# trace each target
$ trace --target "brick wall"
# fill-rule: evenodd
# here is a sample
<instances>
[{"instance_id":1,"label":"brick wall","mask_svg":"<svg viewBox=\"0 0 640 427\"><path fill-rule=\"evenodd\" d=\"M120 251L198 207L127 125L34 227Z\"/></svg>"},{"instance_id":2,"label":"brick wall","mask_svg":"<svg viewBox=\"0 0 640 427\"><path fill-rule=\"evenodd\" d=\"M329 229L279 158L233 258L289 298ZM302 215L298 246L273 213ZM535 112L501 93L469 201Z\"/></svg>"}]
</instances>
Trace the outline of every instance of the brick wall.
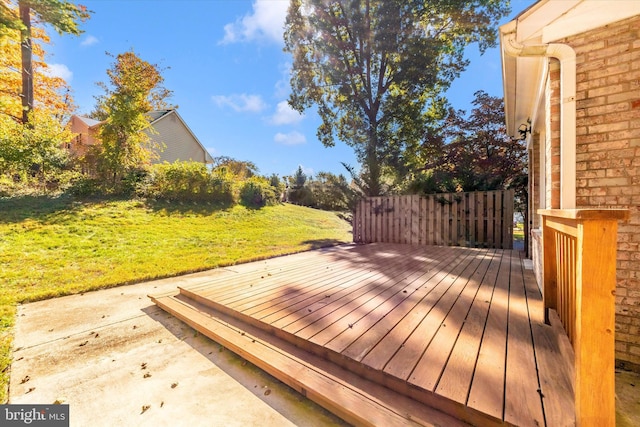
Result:
<instances>
[{"instance_id":1,"label":"brick wall","mask_svg":"<svg viewBox=\"0 0 640 427\"><path fill-rule=\"evenodd\" d=\"M559 41L573 47L576 52L577 72L577 127L576 202L578 207L628 208L631 212L630 219L619 224L617 267L616 316L616 356L618 365L640 370L640 17L636 17ZM550 74L552 96L560 77L551 63ZM550 131L555 132L553 119ZM554 105L552 100L552 117Z\"/></svg>"},{"instance_id":2,"label":"brick wall","mask_svg":"<svg viewBox=\"0 0 640 427\"><path fill-rule=\"evenodd\" d=\"M537 210L541 208L541 192L542 190L540 181L541 163L540 155L541 141L545 134L542 135L536 132L531 136L531 149L529 152L529 189L530 199L529 214L531 229L538 229L541 225L540 217L536 214Z\"/></svg>"},{"instance_id":3,"label":"brick wall","mask_svg":"<svg viewBox=\"0 0 640 427\"><path fill-rule=\"evenodd\" d=\"M560 113L560 62L554 58L549 61L549 82L546 89L547 109L549 113L547 116L546 130L547 134L546 155L546 182L551 184L546 186L546 206L550 208L560 208L560 144L561 136Z\"/></svg>"}]
</instances>

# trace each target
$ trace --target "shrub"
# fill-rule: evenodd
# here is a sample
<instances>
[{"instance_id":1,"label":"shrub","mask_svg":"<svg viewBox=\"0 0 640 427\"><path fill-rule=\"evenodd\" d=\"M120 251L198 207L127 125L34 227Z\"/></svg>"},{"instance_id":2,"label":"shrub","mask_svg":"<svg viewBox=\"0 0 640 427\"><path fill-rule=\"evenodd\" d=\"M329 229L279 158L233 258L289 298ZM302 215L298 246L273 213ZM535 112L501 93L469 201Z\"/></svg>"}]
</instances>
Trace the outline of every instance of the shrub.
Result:
<instances>
[{"instance_id":1,"label":"shrub","mask_svg":"<svg viewBox=\"0 0 640 427\"><path fill-rule=\"evenodd\" d=\"M68 190L71 195L82 198L89 197L101 196L105 194L105 189L100 180L83 175L74 180Z\"/></svg>"},{"instance_id":2,"label":"shrub","mask_svg":"<svg viewBox=\"0 0 640 427\"><path fill-rule=\"evenodd\" d=\"M314 207L324 210L339 211L346 211L352 209L356 195L343 175L335 175L331 173L323 172L319 172L316 178L308 182L308 187L313 195Z\"/></svg>"},{"instance_id":3,"label":"shrub","mask_svg":"<svg viewBox=\"0 0 640 427\"><path fill-rule=\"evenodd\" d=\"M144 181L148 173L148 170L140 168L131 169L126 172L121 181L122 193L129 195L135 194L137 189Z\"/></svg>"},{"instance_id":4,"label":"shrub","mask_svg":"<svg viewBox=\"0 0 640 427\"><path fill-rule=\"evenodd\" d=\"M179 161L171 164L165 163L152 166L149 172L138 185L138 194L143 197L159 200L193 202L210 202L218 204L232 204L234 201L232 181L228 176L210 172L204 164L197 162L185 162Z\"/></svg>"},{"instance_id":5,"label":"shrub","mask_svg":"<svg viewBox=\"0 0 640 427\"><path fill-rule=\"evenodd\" d=\"M291 203L304 206L315 207L316 205L316 201L313 193L309 187L304 186L299 188L290 188L287 196L287 200Z\"/></svg>"},{"instance_id":6,"label":"shrub","mask_svg":"<svg viewBox=\"0 0 640 427\"><path fill-rule=\"evenodd\" d=\"M254 176L244 181L240 187L240 203L245 206L250 207L257 208L269 205L277 204L279 198L274 188L267 179Z\"/></svg>"}]
</instances>

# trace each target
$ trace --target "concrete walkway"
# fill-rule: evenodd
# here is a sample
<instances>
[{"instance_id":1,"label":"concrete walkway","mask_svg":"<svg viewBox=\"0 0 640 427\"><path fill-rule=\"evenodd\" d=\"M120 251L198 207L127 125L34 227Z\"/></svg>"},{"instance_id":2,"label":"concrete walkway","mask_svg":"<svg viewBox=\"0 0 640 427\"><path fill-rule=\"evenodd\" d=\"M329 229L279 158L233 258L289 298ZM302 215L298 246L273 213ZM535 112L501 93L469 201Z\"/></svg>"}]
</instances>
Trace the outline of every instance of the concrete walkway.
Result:
<instances>
[{"instance_id":1,"label":"concrete walkway","mask_svg":"<svg viewBox=\"0 0 640 427\"><path fill-rule=\"evenodd\" d=\"M202 283L219 275L261 268L261 262L256 262L227 268L27 304L19 307L16 321L9 403L51 404L57 401L69 404L71 426L254 426L343 426L342 421L272 377L205 337L153 305L147 296L177 291L177 287ZM619 370L616 375L617 411L617 426L640 426L640 375Z\"/></svg>"},{"instance_id":2,"label":"concrete walkway","mask_svg":"<svg viewBox=\"0 0 640 427\"><path fill-rule=\"evenodd\" d=\"M195 331L153 305L147 295L176 291L177 286L202 282L216 275L231 272L229 268L49 300L19 306L16 322L9 403L49 404L59 401L70 404L71 426L178 426L320 426L343 425L342 421L278 381Z\"/></svg>"}]
</instances>

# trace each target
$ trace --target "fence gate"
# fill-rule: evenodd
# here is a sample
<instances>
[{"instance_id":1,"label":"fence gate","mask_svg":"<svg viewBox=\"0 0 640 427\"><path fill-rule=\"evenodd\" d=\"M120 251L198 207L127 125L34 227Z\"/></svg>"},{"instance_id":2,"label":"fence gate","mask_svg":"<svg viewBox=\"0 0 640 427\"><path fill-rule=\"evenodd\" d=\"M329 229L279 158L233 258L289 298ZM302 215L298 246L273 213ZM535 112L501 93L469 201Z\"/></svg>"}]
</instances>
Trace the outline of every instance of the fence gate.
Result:
<instances>
[{"instance_id":1,"label":"fence gate","mask_svg":"<svg viewBox=\"0 0 640 427\"><path fill-rule=\"evenodd\" d=\"M353 237L355 243L370 243L377 242L428 245L481 247L505 249L511 249L513 245L513 222L514 190L500 190L499 191L435 194L426 196L414 195L369 197L362 199L357 204L353 220Z\"/></svg>"}]
</instances>

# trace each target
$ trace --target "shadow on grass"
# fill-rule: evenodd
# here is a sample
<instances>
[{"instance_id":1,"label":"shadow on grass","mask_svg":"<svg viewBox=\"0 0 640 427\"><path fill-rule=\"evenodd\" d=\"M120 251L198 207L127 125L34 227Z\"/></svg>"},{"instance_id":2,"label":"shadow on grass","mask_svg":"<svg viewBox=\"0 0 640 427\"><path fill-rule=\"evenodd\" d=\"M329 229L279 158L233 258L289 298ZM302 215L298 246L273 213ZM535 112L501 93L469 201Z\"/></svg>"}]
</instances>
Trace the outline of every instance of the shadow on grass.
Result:
<instances>
[{"instance_id":1,"label":"shadow on grass","mask_svg":"<svg viewBox=\"0 0 640 427\"><path fill-rule=\"evenodd\" d=\"M318 249L330 247L334 246L347 244L350 243L341 240L335 239L315 239L313 240L307 240L302 242L303 245L310 245L312 249Z\"/></svg>"},{"instance_id":2,"label":"shadow on grass","mask_svg":"<svg viewBox=\"0 0 640 427\"><path fill-rule=\"evenodd\" d=\"M145 206L155 212L167 215L178 214L182 215L185 214L207 216L215 212L227 210L232 208L234 204L228 203L194 202L182 201L149 200L144 201Z\"/></svg>"},{"instance_id":3,"label":"shadow on grass","mask_svg":"<svg viewBox=\"0 0 640 427\"><path fill-rule=\"evenodd\" d=\"M36 219L41 220L52 214L63 212L71 212L80 208L82 204L76 203L72 197L65 195L52 196L48 195L26 195L24 196L5 198L0 198L0 223L16 223L21 222L27 219Z\"/></svg>"},{"instance_id":4,"label":"shadow on grass","mask_svg":"<svg viewBox=\"0 0 640 427\"><path fill-rule=\"evenodd\" d=\"M13 223L19 223L29 219L40 221L50 221L55 217L73 215L85 207L113 202L134 201L134 198L119 196L93 197L76 197L65 194L61 195L29 195L6 198L0 198L0 223L8 224ZM207 216L219 211L230 209L233 205L221 203L162 201L157 201L140 199L138 203L146 208L166 215L179 214L186 214Z\"/></svg>"}]
</instances>

